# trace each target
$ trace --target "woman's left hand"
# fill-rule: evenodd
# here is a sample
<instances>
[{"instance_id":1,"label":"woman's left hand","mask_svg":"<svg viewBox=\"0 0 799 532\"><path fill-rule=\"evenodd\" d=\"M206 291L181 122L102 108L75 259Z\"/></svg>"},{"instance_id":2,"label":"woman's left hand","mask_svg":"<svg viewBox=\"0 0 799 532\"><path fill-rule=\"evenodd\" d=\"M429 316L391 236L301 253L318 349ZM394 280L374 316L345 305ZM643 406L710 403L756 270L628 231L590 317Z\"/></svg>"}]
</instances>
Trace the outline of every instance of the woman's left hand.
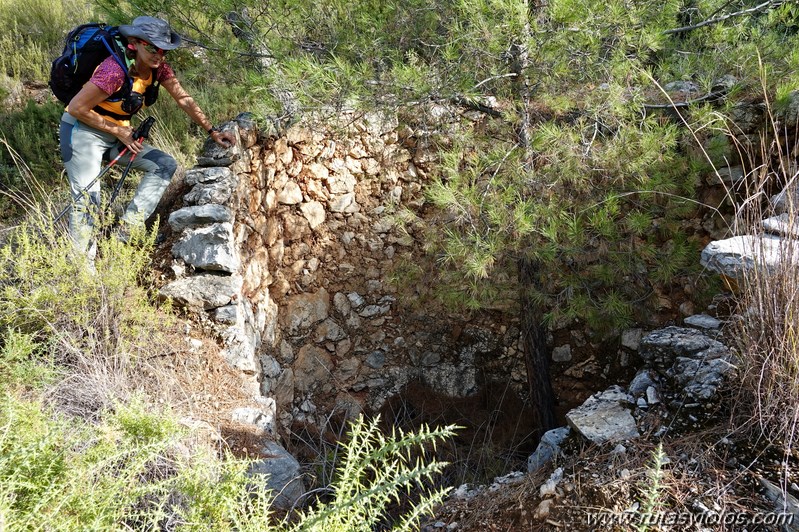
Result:
<instances>
[{"instance_id":1,"label":"woman's left hand","mask_svg":"<svg viewBox=\"0 0 799 532\"><path fill-rule=\"evenodd\" d=\"M212 131L209 136L220 146L226 148L236 145L236 137L232 132L228 131Z\"/></svg>"}]
</instances>

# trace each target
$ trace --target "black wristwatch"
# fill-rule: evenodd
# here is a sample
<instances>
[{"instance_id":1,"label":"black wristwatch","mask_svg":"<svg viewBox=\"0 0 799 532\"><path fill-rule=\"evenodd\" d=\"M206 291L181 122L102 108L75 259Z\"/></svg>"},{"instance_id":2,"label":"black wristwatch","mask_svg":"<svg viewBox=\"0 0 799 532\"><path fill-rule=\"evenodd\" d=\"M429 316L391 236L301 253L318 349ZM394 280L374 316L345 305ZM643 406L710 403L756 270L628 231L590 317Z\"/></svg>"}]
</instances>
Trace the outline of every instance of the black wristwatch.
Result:
<instances>
[{"instance_id":1,"label":"black wristwatch","mask_svg":"<svg viewBox=\"0 0 799 532\"><path fill-rule=\"evenodd\" d=\"M216 126L212 126L211 128L207 130L207 132L210 136L213 132L218 132L220 131Z\"/></svg>"}]
</instances>

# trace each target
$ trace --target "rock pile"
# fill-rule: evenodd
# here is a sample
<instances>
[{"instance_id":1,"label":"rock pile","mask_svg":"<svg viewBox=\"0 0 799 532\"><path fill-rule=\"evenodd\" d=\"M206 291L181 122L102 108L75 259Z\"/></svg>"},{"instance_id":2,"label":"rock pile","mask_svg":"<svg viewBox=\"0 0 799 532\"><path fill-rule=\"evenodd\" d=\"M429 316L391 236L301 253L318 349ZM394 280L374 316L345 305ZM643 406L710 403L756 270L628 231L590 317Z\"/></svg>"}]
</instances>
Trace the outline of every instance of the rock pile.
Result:
<instances>
[{"instance_id":1,"label":"rock pile","mask_svg":"<svg viewBox=\"0 0 799 532\"><path fill-rule=\"evenodd\" d=\"M596 444L619 442L639 437L642 432L639 422L652 407L669 408L663 411L663 416L672 416L681 411L690 416L692 411L703 408L716 399L720 386L736 373L731 350L721 342L696 329L671 326L653 331L641 339L638 352L645 365L636 375L626 389L615 385L590 397L580 406L566 414L568 425L545 433L536 451L528 460L528 472L534 472L557 455L561 445L572 432ZM690 323L708 323L704 318L695 316L685 319Z\"/></svg>"}]
</instances>

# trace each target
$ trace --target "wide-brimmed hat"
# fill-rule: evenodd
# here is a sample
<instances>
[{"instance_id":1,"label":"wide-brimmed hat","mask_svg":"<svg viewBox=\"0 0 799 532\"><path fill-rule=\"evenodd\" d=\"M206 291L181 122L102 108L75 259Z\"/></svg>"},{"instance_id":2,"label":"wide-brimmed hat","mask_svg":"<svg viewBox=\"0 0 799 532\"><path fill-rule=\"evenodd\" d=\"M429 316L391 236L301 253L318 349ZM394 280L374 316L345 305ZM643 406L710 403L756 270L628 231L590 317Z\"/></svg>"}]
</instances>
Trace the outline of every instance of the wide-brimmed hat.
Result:
<instances>
[{"instance_id":1,"label":"wide-brimmed hat","mask_svg":"<svg viewBox=\"0 0 799 532\"><path fill-rule=\"evenodd\" d=\"M146 41L163 50L172 50L180 46L181 41L181 37L171 29L168 23L163 20L154 17L146 16L141 16L134 19L131 25L122 25L118 28L122 36L138 38Z\"/></svg>"}]
</instances>

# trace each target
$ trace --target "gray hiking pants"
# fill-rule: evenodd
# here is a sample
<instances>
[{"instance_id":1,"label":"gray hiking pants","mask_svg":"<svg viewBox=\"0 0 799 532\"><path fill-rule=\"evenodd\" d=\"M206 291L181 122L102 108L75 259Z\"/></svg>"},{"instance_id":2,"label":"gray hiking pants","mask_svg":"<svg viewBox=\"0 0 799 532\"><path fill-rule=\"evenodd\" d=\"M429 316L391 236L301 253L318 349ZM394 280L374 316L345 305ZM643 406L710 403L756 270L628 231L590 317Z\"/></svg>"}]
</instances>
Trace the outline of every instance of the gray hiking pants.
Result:
<instances>
[{"instance_id":1,"label":"gray hiking pants","mask_svg":"<svg viewBox=\"0 0 799 532\"><path fill-rule=\"evenodd\" d=\"M84 190L101 171L104 159L110 160L118 155L121 147L116 137L86 125L66 112L62 115L60 127L60 146L62 159L68 175L73 201L69 222L70 234L77 248L93 259L96 251L93 241L93 224L100 205L100 179L88 189ZM143 171L143 175L133 198L122 216L122 222L133 225L141 225L153 213L177 168L175 158L146 144L133 161L131 168ZM117 164L122 169L130 162L131 154L127 152Z\"/></svg>"}]
</instances>

